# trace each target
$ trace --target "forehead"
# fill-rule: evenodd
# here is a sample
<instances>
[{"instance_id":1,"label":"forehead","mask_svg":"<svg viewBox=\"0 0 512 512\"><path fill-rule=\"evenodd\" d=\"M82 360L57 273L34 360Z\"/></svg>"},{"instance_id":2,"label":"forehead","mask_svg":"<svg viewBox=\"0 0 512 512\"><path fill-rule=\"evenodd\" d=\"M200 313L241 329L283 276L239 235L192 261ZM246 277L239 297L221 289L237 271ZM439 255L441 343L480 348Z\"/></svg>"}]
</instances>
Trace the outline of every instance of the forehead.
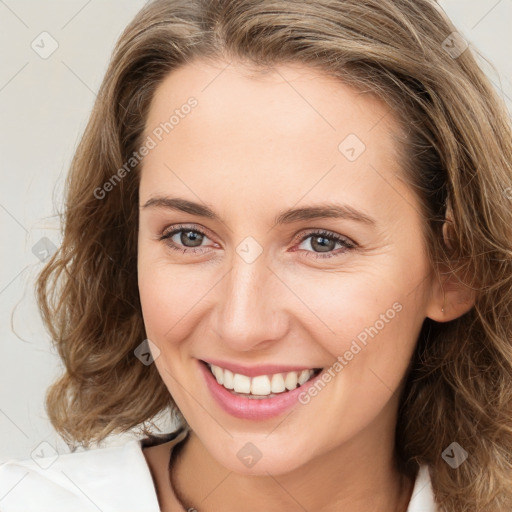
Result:
<instances>
[{"instance_id":1,"label":"forehead","mask_svg":"<svg viewBox=\"0 0 512 512\"><path fill-rule=\"evenodd\" d=\"M373 94L360 92L315 69L295 64L277 66L271 70L258 70L238 63L196 61L185 65L170 73L156 90L146 122L145 137L155 138L156 145L144 159L141 186L141 195L156 193L158 188L177 187L212 196L230 193L230 187L245 186L251 193L251 197L263 200L278 191L296 202L307 194L308 199L343 199L344 193L364 202L382 200L383 187L388 187L400 172L397 145L393 137L400 130L398 121L387 105ZM193 109L183 107L192 96L197 102ZM398 195L410 194L404 188ZM393 188L404 186L398 183Z\"/></svg>"},{"instance_id":2,"label":"forehead","mask_svg":"<svg viewBox=\"0 0 512 512\"><path fill-rule=\"evenodd\" d=\"M283 129L287 135L303 135L315 143L315 134L319 133L317 139L331 132L339 137L349 128L359 129L361 138L377 125L383 123L387 128L398 129L397 121L386 104L372 93L359 91L317 69L294 63L267 68L258 68L235 62L197 60L182 66L168 74L156 90L152 102L146 125L147 132L164 120L192 96L197 98L200 108L195 110L194 117L208 118L215 117L216 126L228 128L234 117L238 117L237 121L240 125L243 117L251 126L251 132L259 130L269 134Z\"/></svg>"}]
</instances>

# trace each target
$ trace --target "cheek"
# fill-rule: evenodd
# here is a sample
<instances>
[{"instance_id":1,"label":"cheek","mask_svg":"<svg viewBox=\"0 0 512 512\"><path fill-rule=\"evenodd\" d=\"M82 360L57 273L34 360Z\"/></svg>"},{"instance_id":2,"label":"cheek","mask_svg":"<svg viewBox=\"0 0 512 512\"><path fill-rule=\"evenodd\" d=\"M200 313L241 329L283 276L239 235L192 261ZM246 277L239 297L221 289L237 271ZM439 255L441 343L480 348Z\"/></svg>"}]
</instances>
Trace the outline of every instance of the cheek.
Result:
<instances>
[{"instance_id":1,"label":"cheek","mask_svg":"<svg viewBox=\"0 0 512 512\"><path fill-rule=\"evenodd\" d=\"M386 326L405 316L396 312L410 304L419 304L421 297L422 270L419 265L409 270L405 262L392 253L373 256L366 256L354 263L350 261L340 263L340 270L326 272L294 267L280 274L285 283L293 283L293 291L297 298L296 302L298 310L301 301L309 311L307 318L316 319L315 325L325 334L330 332L336 339L344 339L356 335L358 331L377 323L381 329L384 321Z\"/></svg>"},{"instance_id":2,"label":"cheek","mask_svg":"<svg viewBox=\"0 0 512 512\"><path fill-rule=\"evenodd\" d=\"M325 309L319 310L322 320L330 329L330 334L319 339L318 331L314 339L321 343L333 359L340 360L343 368L354 367L361 369L369 366L377 370L387 373L407 364L416 341L422 321L415 304L396 289L384 288L380 290L375 286L364 289L361 284L356 295L347 290L331 294L328 304L324 301Z\"/></svg>"},{"instance_id":3,"label":"cheek","mask_svg":"<svg viewBox=\"0 0 512 512\"><path fill-rule=\"evenodd\" d=\"M421 312L421 294L412 293L407 275L391 274L393 286L385 279L378 279L379 275L346 275L324 281L318 280L315 294L310 294L310 305L325 326L318 330L319 321L312 322L308 333L311 340L320 345L329 354L331 362L327 368L330 378L326 386L330 391L319 393L324 397L330 397L332 406L329 411L325 411L325 399L318 400L312 395L303 397L303 403L311 402L319 415L329 415L328 421L335 425L343 417L346 429L357 429L371 420L388 402L399 387L412 357L423 319Z\"/></svg>"},{"instance_id":4,"label":"cheek","mask_svg":"<svg viewBox=\"0 0 512 512\"><path fill-rule=\"evenodd\" d=\"M334 361L341 355L343 371L350 368L351 380L358 381L370 378L376 380L370 369L392 385L396 384L409 363L425 317L426 297L425 274L427 267L419 249L415 251L395 251L375 257L368 256L366 262L351 267L347 264L343 271L302 276L294 269L294 275L289 275L284 281L295 283L294 291L308 307L309 311L301 316L302 325L308 329L309 338L321 345Z\"/></svg>"},{"instance_id":5,"label":"cheek","mask_svg":"<svg viewBox=\"0 0 512 512\"><path fill-rule=\"evenodd\" d=\"M208 290L215 284L217 273L194 265L172 265L163 250L141 245L139 246L138 263L138 284L144 322L148 337L158 343L161 349L166 348L173 339L180 339L186 336L188 329L192 328L195 320L194 314L201 309L200 304L206 302Z\"/></svg>"}]
</instances>

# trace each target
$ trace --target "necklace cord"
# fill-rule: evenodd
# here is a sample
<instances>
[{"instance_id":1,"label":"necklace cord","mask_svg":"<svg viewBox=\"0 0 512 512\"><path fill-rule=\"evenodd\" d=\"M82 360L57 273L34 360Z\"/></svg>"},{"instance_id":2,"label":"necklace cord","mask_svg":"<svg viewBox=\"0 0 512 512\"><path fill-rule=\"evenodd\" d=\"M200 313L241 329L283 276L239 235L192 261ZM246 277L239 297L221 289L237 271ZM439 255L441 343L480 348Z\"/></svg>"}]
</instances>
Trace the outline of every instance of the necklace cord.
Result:
<instances>
[{"instance_id":1,"label":"necklace cord","mask_svg":"<svg viewBox=\"0 0 512 512\"><path fill-rule=\"evenodd\" d=\"M174 493L182 508L186 512L198 512L196 508L186 506L183 498L173 479L173 468L178 460L185 444L188 438L189 430L187 430L187 435L171 449L168 467L168 480L169 480L172 492Z\"/></svg>"}]
</instances>

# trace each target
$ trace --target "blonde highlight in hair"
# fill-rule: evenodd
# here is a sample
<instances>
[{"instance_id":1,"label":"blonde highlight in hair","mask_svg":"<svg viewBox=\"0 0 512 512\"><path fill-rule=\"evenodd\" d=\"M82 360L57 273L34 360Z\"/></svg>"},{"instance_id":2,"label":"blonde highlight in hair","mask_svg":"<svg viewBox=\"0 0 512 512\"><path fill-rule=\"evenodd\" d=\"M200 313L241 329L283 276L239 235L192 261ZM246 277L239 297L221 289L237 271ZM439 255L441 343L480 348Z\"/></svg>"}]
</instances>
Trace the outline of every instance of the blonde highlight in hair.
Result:
<instances>
[{"instance_id":1,"label":"blonde highlight in hair","mask_svg":"<svg viewBox=\"0 0 512 512\"><path fill-rule=\"evenodd\" d=\"M142 425L145 433L148 421L167 408L185 422L154 365L144 366L134 355L135 348L146 338L137 286L138 167L126 175L104 198L98 199L93 192L107 182L141 145L145 122L155 90L168 73L196 59L241 61L262 70L279 64L296 63L309 65L361 90L378 95L401 120L401 162L406 179L421 201L428 255L439 278L449 275L464 282L476 295L474 307L465 315L444 324L425 319L401 397L396 433L397 463L404 474L413 475L421 463L429 466L436 499L442 512L507 512L512 509L512 131L506 110L469 49L453 59L442 44L455 29L434 0L196 0L155 0L144 7L126 29L118 41L92 113L73 160L66 185L63 243L38 277L37 290L41 313L64 365L64 374L48 389L46 405L51 422L67 442L85 445ZM446 464L441 454L455 440L468 452L468 459L455 470ZM444 243L442 229L447 221L450 245Z\"/></svg>"}]
</instances>

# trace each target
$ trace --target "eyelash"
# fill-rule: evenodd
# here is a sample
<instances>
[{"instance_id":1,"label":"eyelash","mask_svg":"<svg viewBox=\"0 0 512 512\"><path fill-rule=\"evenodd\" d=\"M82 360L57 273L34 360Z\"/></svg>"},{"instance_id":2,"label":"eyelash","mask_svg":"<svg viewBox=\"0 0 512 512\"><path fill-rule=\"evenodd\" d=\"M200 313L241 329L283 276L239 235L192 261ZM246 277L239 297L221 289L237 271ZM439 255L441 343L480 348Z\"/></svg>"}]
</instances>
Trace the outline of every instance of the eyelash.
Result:
<instances>
[{"instance_id":1,"label":"eyelash","mask_svg":"<svg viewBox=\"0 0 512 512\"><path fill-rule=\"evenodd\" d=\"M340 252L331 252L323 254L307 250L307 257L312 257L316 259L322 259L334 257L355 249L358 245L349 240L349 239L325 230L318 230L309 232L301 237L296 243L300 244L311 237L322 237L327 238L343 245L344 249ZM159 240L165 242L166 246L173 250L183 253L198 253L203 252L201 248L185 248L185 249L177 247L175 243L170 240L174 235L184 231L191 231L193 232L209 238L207 234L202 230L195 227L186 226L182 225L178 225L172 230L168 232L164 232L159 236ZM310 256L312 254L315 256Z\"/></svg>"}]
</instances>

